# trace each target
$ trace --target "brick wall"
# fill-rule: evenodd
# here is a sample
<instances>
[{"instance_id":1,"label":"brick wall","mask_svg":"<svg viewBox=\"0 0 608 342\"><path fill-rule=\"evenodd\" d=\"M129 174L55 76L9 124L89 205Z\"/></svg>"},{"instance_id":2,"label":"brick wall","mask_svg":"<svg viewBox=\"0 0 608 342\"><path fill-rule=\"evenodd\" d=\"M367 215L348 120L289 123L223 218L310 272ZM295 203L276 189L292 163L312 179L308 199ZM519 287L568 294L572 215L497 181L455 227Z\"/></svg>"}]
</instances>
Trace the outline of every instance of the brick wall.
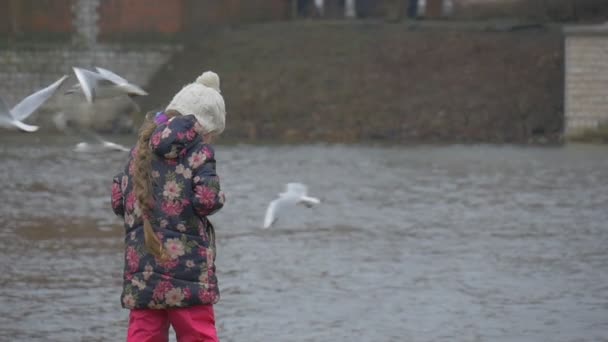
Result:
<instances>
[{"instance_id":1,"label":"brick wall","mask_svg":"<svg viewBox=\"0 0 608 342\"><path fill-rule=\"evenodd\" d=\"M0 0L0 34L15 36L24 33L42 34L55 33L70 33L83 30L90 25L96 25L95 33L102 37L138 34L173 34L207 25L241 23L289 19L290 13L290 0L118 0ZM88 13L86 17L94 20L83 24L78 16L82 13Z\"/></svg>"},{"instance_id":2,"label":"brick wall","mask_svg":"<svg viewBox=\"0 0 608 342\"><path fill-rule=\"evenodd\" d=\"M196 31L209 25L243 23L276 20L284 20L289 18L290 0L147 0L103 0L99 9L99 27L101 37L144 33L145 34L153 33L172 34L192 30Z\"/></svg>"},{"instance_id":3,"label":"brick wall","mask_svg":"<svg viewBox=\"0 0 608 342\"><path fill-rule=\"evenodd\" d=\"M290 4L290 0L226 0L218 1L184 0L184 29L197 31L196 30L207 25L223 24L244 23L267 21L285 20L289 18L291 9Z\"/></svg>"},{"instance_id":4,"label":"brick wall","mask_svg":"<svg viewBox=\"0 0 608 342\"><path fill-rule=\"evenodd\" d=\"M608 124L608 25L570 27L565 29L565 136L574 136L586 129L596 128L601 124Z\"/></svg>"},{"instance_id":5,"label":"brick wall","mask_svg":"<svg viewBox=\"0 0 608 342\"><path fill-rule=\"evenodd\" d=\"M7 35L17 35L26 33L69 33L73 32L72 17L72 12L73 0L0 0L0 33Z\"/></svg>"},{"instance_id":6,"label":"brick wall","mask_svg":"<svg viewBox=\"0 0 608 342\"><path fill-rule=\"evenodd\" d=\"M131 0L127 1L123 0L105 0L101 2L99 9L99 29L102 36L109 35L139 33L157 33L172 34L181 31L183 23L184 1L180 0Z\"/></svg>"}]
</instances>

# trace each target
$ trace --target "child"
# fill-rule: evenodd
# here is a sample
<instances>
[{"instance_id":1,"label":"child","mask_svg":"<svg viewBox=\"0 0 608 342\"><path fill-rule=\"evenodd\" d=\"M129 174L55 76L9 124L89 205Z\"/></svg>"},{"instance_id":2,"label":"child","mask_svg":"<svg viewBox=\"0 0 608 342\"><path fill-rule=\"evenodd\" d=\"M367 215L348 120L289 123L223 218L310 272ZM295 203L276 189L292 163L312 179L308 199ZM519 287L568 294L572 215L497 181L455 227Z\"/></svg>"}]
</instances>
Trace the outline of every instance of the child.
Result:
<instances>
[{"instance_id":1,"label":"child","mask_svg":"<svg viewBox=\"0 0 608 342\"><path fill-rule=\"evenodd\" d=\"M164 112L148 115L140 130L137 144L132 150L125 169L113 179L112 206L115 213L125 220L125 261L122 300L122 307L131 310L127 341L168 341L168 330L171 323L179 341L218 341L215 325L213 306L220 298L215 270L215 230L207 217L222 208L224 201L216 171L213 147L208 144L225 128L225 105L219 89L219 77L214 72L205 72L193 83L186 86L176 94Z\"/></svg>"}]
</instances>

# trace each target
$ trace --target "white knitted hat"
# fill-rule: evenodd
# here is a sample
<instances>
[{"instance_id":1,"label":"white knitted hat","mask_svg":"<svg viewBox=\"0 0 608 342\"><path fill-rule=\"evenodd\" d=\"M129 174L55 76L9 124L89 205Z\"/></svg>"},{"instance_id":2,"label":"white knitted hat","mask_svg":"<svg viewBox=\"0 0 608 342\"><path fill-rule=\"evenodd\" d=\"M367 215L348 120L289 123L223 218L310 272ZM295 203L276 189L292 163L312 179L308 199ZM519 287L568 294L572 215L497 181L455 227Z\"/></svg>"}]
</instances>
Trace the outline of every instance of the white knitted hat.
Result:
<instances>
[{"instance_id":1,"label":"white knitted hat","mask_svg":"<svg viewBox=\"0 0 608 342\"><path fill-rule=\"evenodd\" d=\"M166 108L166 110L175 110L179 112L183 115L194 115L203 129L203 134L212 133L219 134L225 129L225 105L224 100L220 92L220 83L219 76L215 73L211 71L206 71L192 83L185 86L174 96L172 100Z\"/></svg>"}]
</instances>

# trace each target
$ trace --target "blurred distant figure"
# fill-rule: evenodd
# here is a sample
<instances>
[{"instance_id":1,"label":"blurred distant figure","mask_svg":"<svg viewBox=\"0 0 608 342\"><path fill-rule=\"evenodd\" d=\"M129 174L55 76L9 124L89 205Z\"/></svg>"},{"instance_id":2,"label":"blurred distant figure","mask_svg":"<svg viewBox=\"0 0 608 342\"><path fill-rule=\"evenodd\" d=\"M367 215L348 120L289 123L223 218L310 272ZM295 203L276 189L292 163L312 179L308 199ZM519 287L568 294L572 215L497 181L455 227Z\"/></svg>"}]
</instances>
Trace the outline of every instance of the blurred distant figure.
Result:
<instances>
[{"instance_id":1,"label":"blurred distant figure","mask_svg":"<svg viewBox=\"0 0 608 342\"><path fill-rule=\"evenodd\" d=\"M413 19L417 18L418 16L418 1L420 0L408 0L407 9L407 14L408 18Z\"/></svg>"},{"instance_id":2,"label":"blurred distant figure","mask_svg":"<svg viewBox=\"0 0 608 342\"><path fill-rule=\"evenodd\" d=\"M375 6L374 0L293 0L292 3L293 18L302 17L300 18L320 17L327 18L344 17L348 18L365 17L369 15Z\"/></svg>"},{"instance_id":3,"label":"blurred distant figure","mask_svg":"<svg viewBox=\"0 0 608 342\"><path fill-rule=\"evenodd\" d=\"M168 341L169 326L173 325L178 341L218 341L213 305L220 299L215 264L216 247L215 230L208 217L224 207L224 197L216 170L215 154L211 143L225 128L225 104L219 88L219 77L214 72L205 72L193 83L186 86L176 94L164 112L148 115L140 130L138 141L122 171L114 177L112 184L111 206L115 214L124 219L125 243L122 306L130 311L127 341Z\"/></svg>"},{"instance_id":4,"label":"blurred distant figure","mask_svg":"<svg viewBox=\"0 0 608 342\"><path fill-rule=\"evenodd\" d=\"M311 0L294 0L295 6L295 16L298 17L302 17L306 18L311 17L311 13L313 5Z\"/></svg>"},{"instance_id":5,"label":"blurred distant figure","mask_svg":"<svg viewBox=\"0 0 608 342\"><path fill-rule=\"evenodd\" d=\"M324 4L324 0L314 0L315 10L316 16L320 17L324 17L324 9L325 11Z\"/></svg>"},{"instance_id":6,"label":"blurred distant figure","mask_svg":"<svg viewBox=\"0 0 608 342\"><path fill-rule=\"evenodd\" d=\"M449 17L453 14L454 10L454 0L444 0L442 6L442 16L445 17Z\"/></svg>"},{"instance_id":7,"label":"blurred distant figure","mask_svg":"<svg viewBox=\"0 0 608 342\"><path fill-rule=\"evenodd\" d=\"M344 14L346 18L356 18L356 4L355 0L345 0L345 12Z\"/></svg>"},{"instance_id":8,"label":"blurred distant figure","mask_svg":"<svg viewBox=\"0 0 608 342\"><path fill-rule=\"evenodd\" d=\"M378 3L374 0L357 0L356 3L356 9L357 17L360 18L366 18L372 16L373 12L373 10L377 7Z\"/></svg>"}]
</instances>

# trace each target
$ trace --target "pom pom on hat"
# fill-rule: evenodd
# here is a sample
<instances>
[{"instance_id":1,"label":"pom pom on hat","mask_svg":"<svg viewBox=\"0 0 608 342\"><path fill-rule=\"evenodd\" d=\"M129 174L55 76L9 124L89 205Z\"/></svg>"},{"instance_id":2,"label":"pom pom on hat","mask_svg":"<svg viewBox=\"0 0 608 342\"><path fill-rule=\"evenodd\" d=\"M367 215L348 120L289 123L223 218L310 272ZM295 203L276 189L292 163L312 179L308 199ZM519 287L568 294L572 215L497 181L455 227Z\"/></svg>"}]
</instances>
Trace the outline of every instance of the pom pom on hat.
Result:
<instances>
[{"instance_id":1,"label":"pom pom on hat","mask_svg":"<svg viewBox=\"0 0 608 342\"><path fill-rule=\"evenodd\" d=\"M198 83L206 86L212 88L221 93L220 86L220 81L219 76L215 73L211 71L206 71L196 79L197 84Z\"/></svg>"},{"instance_id":2,"label":"pom pom on hat","mask_svg":"<svg viewBox=\"0 0 608 342\"><path fill-rule=\"evenodd\" d=\"M220 80L218 75L211 71L206 71L196 79L194 83L189 84L183 87L174 97L165 110L175 110L179 112L183 115L194 115L203 129L203 134L212 133L219 134L225 129L225 105L224 100L220 92Z\"/></svg>"}]
</instances>

